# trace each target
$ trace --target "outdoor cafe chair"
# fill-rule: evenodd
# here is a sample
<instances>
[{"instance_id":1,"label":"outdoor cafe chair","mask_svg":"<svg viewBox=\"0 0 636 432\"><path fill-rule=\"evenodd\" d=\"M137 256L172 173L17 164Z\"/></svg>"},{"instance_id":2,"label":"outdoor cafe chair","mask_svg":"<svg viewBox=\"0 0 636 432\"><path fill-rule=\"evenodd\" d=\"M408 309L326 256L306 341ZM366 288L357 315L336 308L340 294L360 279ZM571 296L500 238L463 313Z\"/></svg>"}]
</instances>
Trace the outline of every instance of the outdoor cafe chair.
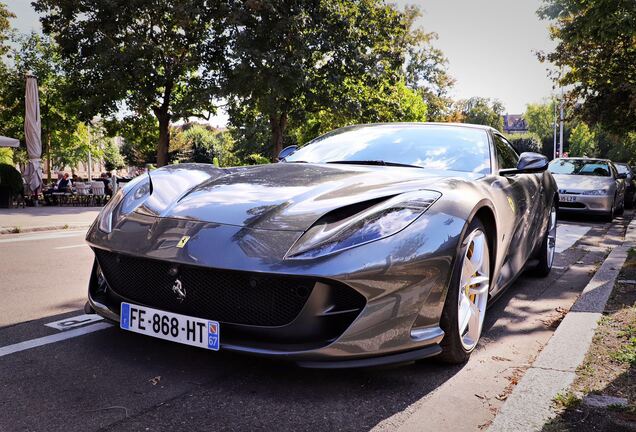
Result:
<instances>
[{"instance_id":1,"label":"outdoor cafe chair","mask_svg":"<svg viewBox=\"0 0 636 432\"><path fill-rule=\"evenodd\" d=\"M104 203L106 198L105 187L104 183L100 181L95 181L91 182L91 187L93 202L95 203L99 202L100 205Z\"/></svg>"}]
</instances>

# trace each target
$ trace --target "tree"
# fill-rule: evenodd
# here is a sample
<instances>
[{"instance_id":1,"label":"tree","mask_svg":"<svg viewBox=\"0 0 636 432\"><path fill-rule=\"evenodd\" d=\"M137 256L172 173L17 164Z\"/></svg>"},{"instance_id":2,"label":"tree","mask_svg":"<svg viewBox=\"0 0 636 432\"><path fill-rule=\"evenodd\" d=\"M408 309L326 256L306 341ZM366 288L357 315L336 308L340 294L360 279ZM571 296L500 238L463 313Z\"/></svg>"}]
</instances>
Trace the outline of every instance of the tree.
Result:
<instances>
[{"instance_id":1,"label":"tree","mask_svg":"<svg viewBox=\"0 0 636 432\"><path fill-rule=\"evenodd\" d=\"M402 74L401 67L404 61L407 26L404 15L381 0L334 1L292 0L252 0L237 3L233 11L232 44L228 51L233 57L225 73L228 96L264 115L269 123L271 134L271 146L269 152L274 158L283 147L290 119L299 112L318 112L326 107L336 110L353 112L357 105L357 95L346 90L351 88L360 89L362 84L373 88L387 81L397 84Z\"/></svg>"},{"instance_id":2,"label":"tree","mask_svg":"<svg viewBox=\"0 0 636 432\"><path fill-rule=\"evenodd\" d=\"M72 105L74 101L72 97L63 95L67 82L67 78L62 69L58 49L54 42L46 36L33 33L26 35L17 36L13 38L14 46L9 53L12 59L12 65L6 70L2 86L0 86L0 134L15 137L24 142L24 117L25 109L24 100L26 80L26 74L31 73L37 78L39 91L43 154L47 160L47 170L50 179L51 157L52 152L63 152L68 140L78 130L79 120L73 113Z\"/></svg>"},{"instance_id":3,"label":"tree","mask_svg":"<svg viewBox=\"0 0 636 432\"><path fill-rule=\"evenodd\" d=\"M550 61L563 72L558 80L561 85L570 87L570 101L587 122L594 124L600 123L605 127L620 131L636 130L636 8L633 0L545 0L538 13L541 18L552 20L550 31L551 38L559 41L556 49L549 54L540 53L540 59Z\"/></svg>"},{"instance_id":4,"label":"tree","mask_svg":"<svg viewBox=\"0 0 636 432\"><path fill-rule=\"evenodd\" d=\"M549 103L537 104L528 104L523 117L528 126L528 131L537 135L541 138L542 141L548 141L553 139L555 115L554 114L554 102Z\"/></svg>"},{"instance_id":5,"label":"tree","mask_svg":"<svg viewBox=\"0 0 636 432\"><path fill-rule=\"evenodd\" d=\"M505 108L500 101L481 97L472 97L472 98L455 102L450 120L458 122L485 125L490 126L500 131L503 131L503 115Z\"/></svg>"},{"instance_id":6,"label":"tree","mask_svg":"<svg viewBox=\"0 0 636 432\"><path fill-rule=\"evenodd\" d=\"M166 0L37 0L33 2L36 12L41 13L44 32L54 36L60 47L69 81L67 93L77 95L82 101L76 106L82 119L88 119L97 114L109 117L124 108L142 118L151 113L156 117L159 130L156 157L159 167L168 163L170 139L170 122L191 117L205 117L215 110L213 99L217 91L218 62L222 60L225 47L224 28L227 11L222 1L182 0L178 1Z\"/></svg>"},{"instance_id":7,"label":"tree","mask_svg":"<svg viewBox=\"0 0 636 432\"><path fill-rule=\"evenodd\" d=\"M147 114L141 116L133 115L125 117L122 119L111 119L104 122L108 135L122 137L123 141L120 151L126 163L131 166L142 166L156 163L157 158L156 145L159 137L157 120L154 116Z\"/></svg>"},{"instance_id":8,"label":"tree","mask_svg":"<svg viewBox=\"0 0 636 432\"><path fill-rule=\"evenodd\" d=\"M0 57L1 57L8 53L9 47L6 42L10 39L11 32L11 28L10 19L16 17L13 13L8 10L6 4L0 2ZM0 63L0 68L2 67L2 63Z\"/></svg>"},{"instance_id":9,"label":"tree","mask_svg":"<svg viewBox=\"0 0 636 432\"><path fill-rule=\"evenodd\" d=\"M62 141L64 145L53 147L51 154L51 159L54 165L61 168L66 166L70 167L73 172L78 168L79 164L88 161L89 151L93 157L98 158L102 157L103 151L97 140L93 137L93 133L89 131L88 126L83 123L78 123L75 130L58 130L52 131L52 139L56 141Z\"/></svg>"},{"instance_id":10,"label":"tree","mask_svg":"<svg viewBox=\"0 0 636 432\"><path fill-rule=\"evenodd\" d=\"M455 82L448 72L448 61L441 50L431 44L438 37L436 33L426 32L415 26L416 20L421 14L419 8L411 6L405 9L405 21L408 29L406 37L407 43L407 59L405 71L405 77L407 86L417 91L427 106L427 116L429 121L445 121L449 114L453 103L449 93Z\"/></svg>"},{"instance_id":11,"label":"tree","mask_svg":"<svg viewBox=\"0 0 636 432\"><path fill-rule=\"evenodd\" d=\"M575 126L570 135L568 152L571 157L595 157L597 149L596 142L596 138L594 132L590 130L587 124L581 122L576 126Z\"/></svg>"},{"instance_id":12,"label":"tree","mask_svg":"<svg viewBox=\"0 0 636 432\"><path fill-rule=\"evenodd\" d=\"M125 167L125 161L118 147L113 139L109 139L106 144L103 150L104 166L107 171L113 171L121 169Z\"/></svg>"}]
</instances>

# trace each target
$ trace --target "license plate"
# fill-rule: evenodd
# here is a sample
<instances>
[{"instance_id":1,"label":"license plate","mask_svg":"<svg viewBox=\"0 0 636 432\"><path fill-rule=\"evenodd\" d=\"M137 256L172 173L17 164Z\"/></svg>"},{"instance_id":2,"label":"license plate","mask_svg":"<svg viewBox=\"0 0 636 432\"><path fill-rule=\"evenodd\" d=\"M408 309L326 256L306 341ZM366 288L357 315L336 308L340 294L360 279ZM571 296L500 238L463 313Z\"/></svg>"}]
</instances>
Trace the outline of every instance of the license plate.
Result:
<instances>
[{"instance_id":1,"label":"license plate","mask_svg":"<svg viewBox=\"0 0 636 432\"><path fill-rule=\"evenodd\" d=\"M576 196L561 195L558 199L562 202L576 202L577 198Z\"/></svg>"},{"instance_id":2,"label":"license plate","mask_svg":"<svg viewBox=\"0 0 636 432\"><path fill-rule=\"evenodd\" d=\"M122 329L184 344L218 351L220 344L220 327L218 322L173 313L147 307L121 302L120 326Z\"/></svg>"}]
</instances>

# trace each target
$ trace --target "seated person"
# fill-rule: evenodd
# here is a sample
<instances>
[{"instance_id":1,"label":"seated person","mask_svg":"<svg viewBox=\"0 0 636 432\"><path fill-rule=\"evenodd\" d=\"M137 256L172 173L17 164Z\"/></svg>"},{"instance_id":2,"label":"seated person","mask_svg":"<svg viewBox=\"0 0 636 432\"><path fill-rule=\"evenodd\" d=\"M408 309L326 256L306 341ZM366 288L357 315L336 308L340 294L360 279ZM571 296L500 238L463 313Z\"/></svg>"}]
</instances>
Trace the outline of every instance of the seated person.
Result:
<instances>
[{"instance_id":1,"label":"seated person","mask_svg":"<svg viewBox=\"0 0 636 432\"><path fill-rule=\"evenodd\" d=\"M64 173L60 171L57 174L57 179L53 186L44 191L43 194L45 201L47 205L57 204L57 200L53 193L58 191L60 183L64 177Z\"/></svg>"}]
</instances>

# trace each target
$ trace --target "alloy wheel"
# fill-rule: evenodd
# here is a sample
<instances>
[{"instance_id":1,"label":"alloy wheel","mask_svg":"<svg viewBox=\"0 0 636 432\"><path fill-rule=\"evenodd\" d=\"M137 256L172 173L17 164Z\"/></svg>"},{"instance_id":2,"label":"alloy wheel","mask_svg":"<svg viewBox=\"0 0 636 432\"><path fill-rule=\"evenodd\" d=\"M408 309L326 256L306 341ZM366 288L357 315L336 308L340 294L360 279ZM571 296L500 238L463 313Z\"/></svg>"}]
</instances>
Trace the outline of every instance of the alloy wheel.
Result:
<instances>
[{"instance_id":1,"label":"alloy wheel","mask_svg":"<svg viewBox=\"0 0 636 432\"><path fill-rule=\"evenodd\" d=\"M460 339L463 347L466 351L471 351L476 346L481 333L486 310L489 292L490 276L489 248L486 235L480 229L476 229L468 237L465 243L466 247L461 269L458 304L458 326Z\"/></svg>"}]
</instances>

